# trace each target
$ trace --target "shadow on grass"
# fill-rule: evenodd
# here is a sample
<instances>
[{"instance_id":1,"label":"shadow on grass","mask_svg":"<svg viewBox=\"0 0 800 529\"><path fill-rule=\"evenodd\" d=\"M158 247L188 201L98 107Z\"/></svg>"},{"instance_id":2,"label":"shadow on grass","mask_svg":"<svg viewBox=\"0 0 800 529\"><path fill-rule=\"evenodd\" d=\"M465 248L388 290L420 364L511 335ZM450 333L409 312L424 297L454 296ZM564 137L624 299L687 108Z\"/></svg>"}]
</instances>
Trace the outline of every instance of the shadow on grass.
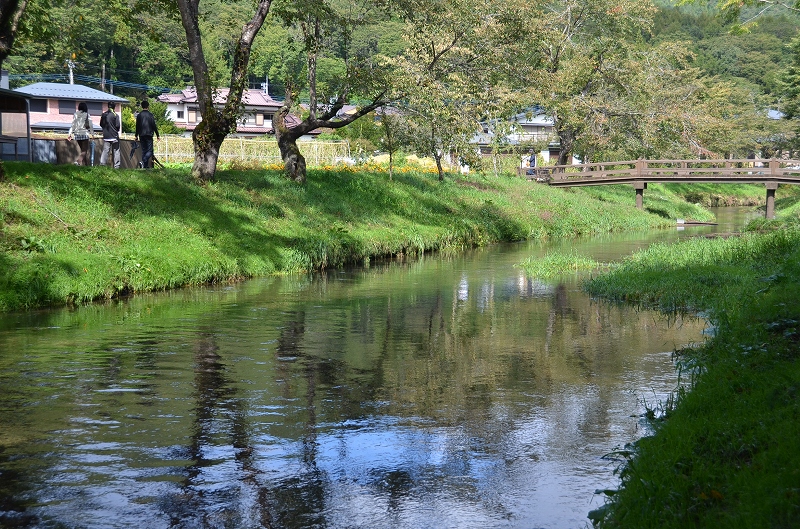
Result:
<instances>
[{"instance_id":1,"label":"shadow on grass","mask_svg":"<svg viewBox=\"0 0 800 529\"><path fill-rule=\"evenodd\" d=\"M74 199L82 195L112 208L115 214L135 221L148 217L159 217L178 220L190 226L196 226L224 255L237 259L242 259L255 254L267 259L280 267L280 254L274 249L288 241L280 235L259 230L255 224L255 218L236 211L233 207L226 209L214 200L181 171L135 171L131 170L115 171L103 168L97 168L88 171L81 167L48 166L24 164L22 171L37 174L51 193Z\"/></svg>"},{"instance_id":2,"label":"shadow on grass","mask_svg":"<svg viewBox=\"0 0 800 529\"><path fill-rule=\"evenodd\" d=\"M468 204L437 182L416 176L397 175L394 182L383 181L375 175L312 170L305 186L294 183L278 172L258 171L218 171L216 180L201 188L185 170L117 171L105 168L86 169L78 167L11 163L12 178L21 185L28 181L47 188L50 193L74 200L82 195L112 209L115 214L135 221L151 217L173 219L195 228L222 254L239 262L257 257L270 263L274 271L308 268L336 267L373 257L356 230L369 224L362 233L392 225L394 220L405 217L410 225L435 228L444 238L468 245L505 240L520 240L525 236L523 225L487 201L471 200ZM392 243L400 246L384 254L400 252L412 247L416 250L437 248L436 241L410 241ZM266 226L268 220L291 216L293 220ZM293 232L281 231L280 226L293 226Z\"/></svg>"}]
</instances>

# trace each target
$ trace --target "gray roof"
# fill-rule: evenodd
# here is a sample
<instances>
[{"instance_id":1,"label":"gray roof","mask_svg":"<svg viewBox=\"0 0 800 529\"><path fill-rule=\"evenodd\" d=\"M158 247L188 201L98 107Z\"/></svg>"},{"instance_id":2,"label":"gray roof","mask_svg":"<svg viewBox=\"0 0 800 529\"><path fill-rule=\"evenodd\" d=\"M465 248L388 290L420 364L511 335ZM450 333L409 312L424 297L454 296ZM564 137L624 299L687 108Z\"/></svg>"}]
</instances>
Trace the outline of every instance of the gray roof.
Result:
<instances>
[{"instance_id":1,"label":"gray roof","mask_svg":"<svg viewBox=\"0 0 800 529\"><path fill-rule=\"evenodd\" d=\"M128 103L127 99L92 88L77 84L55 83L40 82L15 89L14 91L22 93L37 98L66 99L85 101L118 102L124 104Z\"/></svg>"}]
</instances>

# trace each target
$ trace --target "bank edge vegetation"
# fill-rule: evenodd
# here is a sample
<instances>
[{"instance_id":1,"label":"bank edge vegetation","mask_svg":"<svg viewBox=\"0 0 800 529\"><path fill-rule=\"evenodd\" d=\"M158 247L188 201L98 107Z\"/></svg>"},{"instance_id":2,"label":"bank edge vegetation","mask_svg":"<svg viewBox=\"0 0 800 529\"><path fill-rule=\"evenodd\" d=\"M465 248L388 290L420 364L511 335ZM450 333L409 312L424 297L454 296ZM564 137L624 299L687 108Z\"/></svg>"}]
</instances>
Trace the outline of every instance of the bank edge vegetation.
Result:
<instances>
[{"instance_id":1,"label":"bank edge vegetation","mask_svg":"<svg viewBox=\"0 0 800 529\"><path fill-rule=\"evenodd\" d=\"M725 239L696 238L670 245L658 244L631 256L611 270L587 281L584 288L593 295L673 312L702 312L711 323L714 336L701 346L675 352L683 383L668 402L656 405L663 414L649 413L656 433L614 453L626 461L620 466L622 485L620 491L604 491L609 503L589 515L597 527L675 528L694 527L719 528L794 527L800 519L800 294L800 217L796 206L779 221L753 221L744 235Z\"/></svg>"}]
</instances>

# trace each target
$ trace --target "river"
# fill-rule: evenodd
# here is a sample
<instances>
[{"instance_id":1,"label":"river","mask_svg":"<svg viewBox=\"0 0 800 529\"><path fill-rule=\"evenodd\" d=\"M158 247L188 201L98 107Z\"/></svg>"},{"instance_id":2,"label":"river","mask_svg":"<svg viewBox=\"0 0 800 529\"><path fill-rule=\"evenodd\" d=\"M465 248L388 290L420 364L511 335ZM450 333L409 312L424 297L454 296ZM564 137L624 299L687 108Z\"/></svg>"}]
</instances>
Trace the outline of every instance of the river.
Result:
<instances>
[{"instance_id":1,"label":"river","mask_svg":"<svg viewBox=\"0 0 800 529\"><path fill-rule=\"evenodd\" d=\"M741 222L739 214L729 224L546 244L524 243L299 277L274 278L137 296L125 300L66 309L7 314L0 317L0 526L42 528L545 528L586 527L588 511L604 503L594 490L615 487L617 459L606 455L647 433L644 408L661 402L677 384L671 351L703 339L704 322L590 300L574 276L552 283L529 278L516 265L527 257L566 247L604 262L656 241L730 229Z\"/></svg>"}]
</instances>

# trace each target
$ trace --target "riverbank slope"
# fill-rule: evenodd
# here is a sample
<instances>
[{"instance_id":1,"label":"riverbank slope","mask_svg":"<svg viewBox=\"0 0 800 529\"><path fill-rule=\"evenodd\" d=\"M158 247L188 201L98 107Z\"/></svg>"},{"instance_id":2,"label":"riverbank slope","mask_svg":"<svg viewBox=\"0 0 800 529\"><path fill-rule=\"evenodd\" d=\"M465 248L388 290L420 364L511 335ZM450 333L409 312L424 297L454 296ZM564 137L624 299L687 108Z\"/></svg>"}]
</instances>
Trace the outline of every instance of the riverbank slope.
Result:
<instances>
[{"instance_id":1,"label":"riverbank slope","mask_svg":"<svg viewBox=\"0 0 800 529\"><path fill-rule=\"evenodd\" d=\"M795 214L778 221L754 221L743 236L716 240L697 238L670 245L659 244L631 256L618 267L587 282L584 287L595 296L658 307L666 311L704 311L714 326L714 336L698 348L678 352L677 361L688 390L678 389L672 402L661 403L653 413L656 433L619 452L628 459L621 472L622 487L602 510L591 513L597 527L666 528L701 527L716 528L795 527L800 519L800 302L800 218Z\"/></svg>"},{"instance_id":2,"label":"riverbank slope","mask_svg":"<svg viewBox=\"0 0 800 529\"><path fill-rule=\"evenodd\" d=\"M369 171L347 168L311 170L305 186L289 181L278 171L218 171L216 180L200 187L185 168L145 171L5 162L6 180L0 183L0 311L79 303L132 293L272 274L299 272L366 262L376 258L478 246L502 241L562 237L673 226L676 217L708 220L709 212L673 197L655 197L647 204L659 214L633 209L634 194L591 197L579 190L559 190L517 178L454 175L439 183L434 175L420 171L398 172L393 182L378 168Z\"/></svg>"}]
</instances>

